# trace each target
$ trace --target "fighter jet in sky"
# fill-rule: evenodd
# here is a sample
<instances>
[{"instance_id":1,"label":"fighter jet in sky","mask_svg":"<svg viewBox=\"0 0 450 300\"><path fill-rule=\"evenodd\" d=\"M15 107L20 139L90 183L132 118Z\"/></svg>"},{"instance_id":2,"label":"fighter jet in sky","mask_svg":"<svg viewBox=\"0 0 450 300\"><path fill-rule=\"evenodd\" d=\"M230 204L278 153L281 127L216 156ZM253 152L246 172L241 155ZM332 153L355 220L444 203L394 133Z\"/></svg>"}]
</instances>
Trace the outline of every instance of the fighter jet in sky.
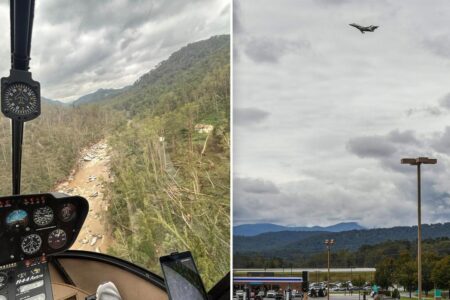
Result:
<instances>
[{"instance_id":1,"label":"fighter jet in sky","mask_svg":"<svg viewBox=\"0 0 450 300\"><path fill-rule=\"evenodd\" d=\"M366 31L369 32L373 32L380 26L372 26L374 25L367 26L363 26L353 23L351 24L349 24L349 25L354 27L360 30L363 35Z\"/></svg>"}]
</instances>

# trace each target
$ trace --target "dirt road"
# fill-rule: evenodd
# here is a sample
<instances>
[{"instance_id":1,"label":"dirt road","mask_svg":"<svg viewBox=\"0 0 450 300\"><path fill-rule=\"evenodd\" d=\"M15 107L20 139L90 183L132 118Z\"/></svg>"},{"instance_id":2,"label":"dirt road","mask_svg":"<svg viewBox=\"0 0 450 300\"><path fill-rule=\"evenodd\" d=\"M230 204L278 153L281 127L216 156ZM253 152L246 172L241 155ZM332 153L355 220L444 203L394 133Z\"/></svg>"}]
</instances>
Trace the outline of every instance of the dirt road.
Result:
<instances>
[{"instance_id":1,"label":"dirt road","mask_svg":"<svg viewBox=\"0 0 450 300\"><path fill-rule=\"evenodd\" d=\"M71 249L92 251L105 253L112 242L112 237L106 226L106 213L108 209L108 201L104 197L104 189L103 182L107 182L111 180L110 176L109 165L110 159L108 155L108 144L103 140L83 151L81 154L78 168L72 172L68 179L57 186L56 190L67 194L84 196L89 202L90 208L88 216L77 240Z\"/></svg>"}]
</instances>

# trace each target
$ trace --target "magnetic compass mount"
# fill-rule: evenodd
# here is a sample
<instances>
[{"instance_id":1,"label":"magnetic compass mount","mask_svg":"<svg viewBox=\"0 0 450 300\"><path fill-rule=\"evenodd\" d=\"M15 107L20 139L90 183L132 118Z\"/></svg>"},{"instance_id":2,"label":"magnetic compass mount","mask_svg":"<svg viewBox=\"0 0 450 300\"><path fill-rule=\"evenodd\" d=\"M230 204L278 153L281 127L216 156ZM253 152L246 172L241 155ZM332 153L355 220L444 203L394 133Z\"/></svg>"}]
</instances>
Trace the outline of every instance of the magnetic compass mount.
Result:
<instances>
[{"instance_id":1,"label":"magnetic compass mount","mask_svg":"<svg viewBox=\"0 0 450 300\"><path fill-rule=\"evenodd\" d=\"M34 119L40 115L41 111L41 107L40 86L39 82L33 80L30 72L21 70L11 69L10 72L10 76L1 79L1 110L4 115L13 120L25 122Z\"/></svg>"}]
</instances>

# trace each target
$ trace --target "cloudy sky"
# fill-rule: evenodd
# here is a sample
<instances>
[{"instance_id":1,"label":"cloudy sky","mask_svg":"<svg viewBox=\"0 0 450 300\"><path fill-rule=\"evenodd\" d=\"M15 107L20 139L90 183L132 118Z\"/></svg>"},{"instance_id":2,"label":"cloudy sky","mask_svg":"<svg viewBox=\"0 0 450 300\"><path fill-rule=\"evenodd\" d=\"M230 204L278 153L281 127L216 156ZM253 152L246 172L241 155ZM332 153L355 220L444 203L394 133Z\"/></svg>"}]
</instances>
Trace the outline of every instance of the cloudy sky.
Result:
<instances>
[{"instance_id":1,"label":"cloudy sky","mask_svg":"<svg viewBox=\"0 0 450 300\"><path fill-rule=\"evenodd\" d=\"M35 79L41 82L43 96L54 99L69 101L101 88L118 88L131 84L141 75L147 72L162 60L166 59L170 54L188 43L208 38L213 35L229 33L230 7L230 0L118 0L108 1L36 0L36 7L33 37L31 70ZM0 48L0 72L3 76L9 74L10 41L9 24L9 0L0 0L0 44L4 46Z\"/></svg>"},{"instance_id":2,"label":"cloudy sky","mask_svg":"<svg viewBox=\"0 0 450 300\"><path fill-rule=\"evenodd\" d=\"M400 165L401 157L429 156L438 158L438 165L423 167L423 217L425 223L450 221L450 25L450 7L447 0L435 0L431 6L427 1L361 0L279 0L275 6L273 0L248 0L235 2L234 73L234 220L235 224L269 222L287 225L327 225L345 221L356 221L367 227L385 227L397 225L411 225L416 223L416 176L414 167ZM363 34L347 24L354 22L364 25L380 25L376 32Z\"/></svg>"}]
</instances>

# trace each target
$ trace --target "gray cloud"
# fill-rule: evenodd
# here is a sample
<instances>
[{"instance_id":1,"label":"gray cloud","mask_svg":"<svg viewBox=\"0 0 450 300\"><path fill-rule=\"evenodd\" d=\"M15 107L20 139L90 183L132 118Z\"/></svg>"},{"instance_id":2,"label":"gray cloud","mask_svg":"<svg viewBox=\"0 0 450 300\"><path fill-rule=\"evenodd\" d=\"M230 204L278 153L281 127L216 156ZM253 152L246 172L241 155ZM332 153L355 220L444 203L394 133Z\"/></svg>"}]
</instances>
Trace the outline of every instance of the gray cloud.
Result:
<instances>
[{"instance_id":1,"label":"gray cloud","mask_svg":"<svg viewBox=\"0 0 450 300\"><path fill-rule=\"evenodd\" d=\"M394 143L405 144L418 144L419 142L413 130L407 130L402 132L397 129L392 131L387 135L388 140Z\"/></svg>"},{"instance_id":2,"label":"gray cloud","mask_svg":"<svg viewBox=\"0 0 450 300\"><path fill-rule=\"evenodd\" d=\"M450 109L450 93L447 94L443 97L441 98L439 102L440 102L440 106L441 106L447 109Z\"/></svg>"},{"instance_id":3,"label":"gray cloud","mask_svg":"<svg viewBox=\"0 0 450 300\"><path fill-rule=\"evenodd\" d=\"M241 17L240 2L236 0L233 0L233 32L235 33L239 33L243 31L242 24L240 20Z\"/></svg>"},{"instance_id":4,"label":"gray cloud","mask_svg":"<svg viewBox=\"0 0 450 300\"><path fill-rule=\"evenodd\" d=\"M431 143L433 148L437 151L444 153L450 154L450 126L447 126L444 131L445 132L440 133L435 137L434 138Z\"/></svg>"},{"instance_id":5,"label":"gray cloud","mask_svg":"<svg viewBox=\"0 0 450 300\"><path fill-rule=\"evenodd\" d=\"M406 115L409 117L413 116L414 115L420 114L434 116L438 116L442 114L443 113L441 109L437 106L426 106L428 107L420 108L411 108L406 111Z\"/></svg>"},{"instance_id":6,"label":"gray cloud","mask_svg":"<svg viewBox=\"0 0 450 300\"><path fill-rule=\"evenodd\" d=\"M396 148L383 137L379 136L368 136L366 137L360 137L354 138L349 141L347 145L347 149L351 152L362 158L371 157L376 158L383 157L387 157L391 155L396 152Z\"/></svg>"},{"instance_id":7,"label":"gray cloud","mask_svg":"<svg viewBox=\"0 0 450 300\"><path fill-rule=\"evenodd\" d=\"M246 126L259 124L263 122L270 115L269 112L262 110L258 108L251 107L249 108L236 108L235 107L233 116L234 120L234 123L239 126Z\"/></svg>"},{"instance_id":8,"label":"gray cloud","mask_svg":"<svg viewBox=\"0 0 450 300\"><path fill-rule=\"evenodd\" d=\"M348 4L355 1L351 0L316 0L317 2L318 3L324 5L334 5L332 6Z\"/></svg>"},{"instance_id":9,"label":"gray cloud","mask_svg":"<svg viewBox=\"0 0 450 300\"><path fill-rule=\"evenodd\" d=\"M435 54L445 58L450 58L450 37L446 34L441 34L434 37L428 38L424 40L424 45L431 51Z\"/></svg>"},{"instance_id":10,"label":"gray cloud","mask_svg":"<svg viewBox=\"0 0 450 300\"><path fill-rule=\"evenodd\" d=\"M443 114L446 110L450 110L450 93L447 93L447 94L438 100L438 104L436 105L428 106L421 108L411 108L406 111L406 115L409 117L416 114L422 113L426 115L437 116ZM444 111L441 109L444 108Z\"/></svg>"},{"instance_id":11,"label":"gray cloud","mask_svg":"<svg viewBox=\"0 0 450 300\"><path fill-rule=\"evenodd\" d=\"M241 190L247 193L258 194L278 194L279 190L276 185L272 182L267 180L248 178L235 178L234 181L234 186L237 190Z\"/></svg>"},{"instance_id":12,"label":"gray cloud","mask_svg":"<svg viewBox=\"0 0 450 300\"><path fill-rule=\"evenodd\" d=\"M246 45L245 52L252 60L256 62L273 63L277 63L284 55L292 53L297 53L302 50L309 47L309 42L302 40L289 40L277 38L270 37L254 37L249 39Z\"/></svg>"},{"instance_id":13,"label":"gray cloud","mask_svg":"<svg viewBox=\"0 0 450 300\"><path fill-rule=\"evenodd\" d=\"M33 36L31 69L35 79L41 81L42 94L50 98L68 101L101 88L118 88L132 83L175 51L189 43L208 38L213 35L229 33L229 16L230 6L228 0L212 0L172 1L154 0L88 1L48 0L49 1L37 1ZM0 5L0 27L5 28L9 27L9 6ZM0 71L6 75L8 68L8 59L2 59L0 63ZM0 32L0 40L9 43L9 31ZM9 50L5 47L0 50L0 57L7 58Z\"/></svg>"}]
</instances>

